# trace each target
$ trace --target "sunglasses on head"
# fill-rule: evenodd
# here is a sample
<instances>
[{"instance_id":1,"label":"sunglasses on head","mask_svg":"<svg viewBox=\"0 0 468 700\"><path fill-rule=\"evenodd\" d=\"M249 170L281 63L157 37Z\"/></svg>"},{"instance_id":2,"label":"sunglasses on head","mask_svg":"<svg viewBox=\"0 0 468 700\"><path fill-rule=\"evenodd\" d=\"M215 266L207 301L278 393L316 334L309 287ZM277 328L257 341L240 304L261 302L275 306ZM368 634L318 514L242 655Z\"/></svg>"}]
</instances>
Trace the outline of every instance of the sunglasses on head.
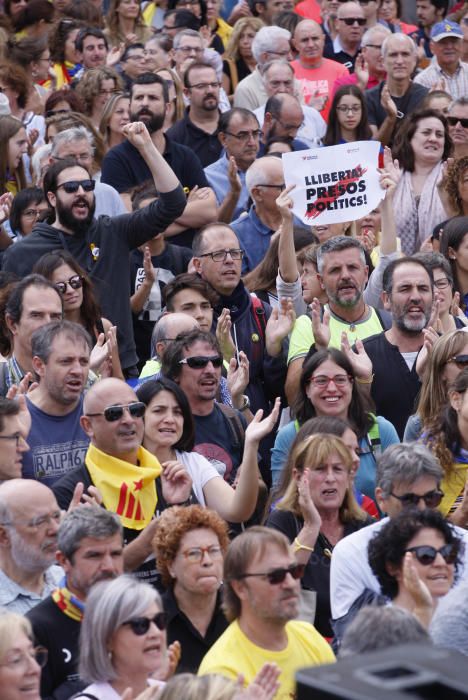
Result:
<instances>
[{"instance_id":1,"label":"sunglasses on head","mask_svg":"<svg viewBox=\"0 0 468 700\"><path fill-rule=\"evenodd\" d=\"M125 405L116 405L105 408L103 412L88 414L85 414L90 417L104 416L105 420L109 422L114 422L122 418L125 410L128 410L131 417L138 418L144 417L146 407L144 403L138 401Z\"/></svg>"},{"instance_id":2,"label":"sunglasses on head","mask_svg":"<svg viewBox=\"0 0 468 700\"><path fill-rule=\"evenodd\" d=\"M450 116L447 116L447 121L450 126L456 126L459 122L463 128L468 128L468 118L462 118Z\"/></svg>"},{"instance_id":3,"label":"sunglasses on head","mask_svg":"<svg viewBox=\"0 0 468 700\"><path fill-rule=\"evenodd\" d=\"M220 368L223 363L223 357L219 355L215 356L196 356L185 358L179 361L179 364L187 364L191 368L196 369L200 369L204 368L211 362L214 368Z\"/></svg>"},{"instance_id":4,"label":"sunglasses on head","mask_svg":"<svg viewBox=\"0 0 468 700\"><path fill-rule=\"evenodd\" d=\"M94 191L95 187L95 181L91 179L80 180L68 181L57 186L57 189L62 187L67 194L73 194L77 192L81 186L85 192L89 192Z\"/></svg>"},{"instance_id":5,"label":"sunglasses on head","mask_svg":"<svg viewBox=\"0 0 468 700\"><path fill-rule=\"evenodd\" d=\"M366 22L366 18L341 18L341 22L342 20L347 26L351 26L357 23L360 27L361 27L365 26Z\"/></svg>"},{"instance_id":6,"label":"sunglasses on head","mask_svg":"<svg viewBox=\"0 0 468 700\"><path fill-rule=\"evenodd\" d=\"M427 508L436 508L441 502L445 494L441 491L436 489L428 492L423 495L419 495L412 493L407 493L399 496L393 493L391 495L402 503L403 507L414 506L418 506L420 501L423 500Z\"/></svg>"},{"instance_id":7,"label":"sunglasses on head","mask_svg":"<svg viewBox=\"0 0 468 700\"><path fill-rule=\"evenodd\" d=\"M407 549L406 552L411 552L415 554L417 560L421 565L426 566L433 564L438 554L442 554L441 555L447 564L451 564L455 563L458 553L458 549L455 543L448 543L438 549L428 545L415 546Z\"/></svg>"},{"instance_id":8,"label":"sunglasses on head","mask_svg":"<svg viewBox=\"0 0 468 700\"><path fill-rule=\"evenodd\" d=\"M266 573L254 573L244 574L238 577L240 579L252 577L265 577L271 585L277 585L284 582L288 573L296 580L303 577L305 570L305 565L301 564L294 564L286 568L278 568Z\"/></svg>"},{"instance_id":9,"label":"sunglasses on head","mask_svg":"<svg viewBox=\"0 0 468 700\"><path fill-rule=\"evenodd\" d=\"M55 288L58 290L61 295L65 295L68 285L72 289L76 290L82 288L83 284L83 278L79 275L73 275L67 280L54 283Z\"/></svg>"},{"instance_id":10,"label":"sunglasses on head","mask_svg":"<svg viewBox=\"0 0 468 700\"><path fill-rule=\"evenodd\" d=\"M153 622L160 631L166 630L168 621L167 614L164 612L158 612L153 618L143 617L145 616L133 618L122 624L124 625L128 625L136 636L142 636L147 633L152 622Z\"/></svg>"}]
</instances>

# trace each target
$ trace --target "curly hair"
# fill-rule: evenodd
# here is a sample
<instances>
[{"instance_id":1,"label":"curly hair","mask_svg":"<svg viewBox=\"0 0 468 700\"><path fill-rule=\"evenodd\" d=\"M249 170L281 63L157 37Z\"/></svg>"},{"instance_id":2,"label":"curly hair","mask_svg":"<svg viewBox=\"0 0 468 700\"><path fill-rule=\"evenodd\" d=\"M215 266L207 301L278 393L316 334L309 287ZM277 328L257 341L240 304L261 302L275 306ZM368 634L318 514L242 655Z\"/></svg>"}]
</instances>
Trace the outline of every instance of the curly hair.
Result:
<instances>
[{"instance_id":1,"label":"curly hair","mask_svg":"<svg viewBox=\"0 0 468 700\"><path fill-rule=\"evenodd\" d=\"M392 599L398 595L398 583L394 575L387 570L391 567L395 570L402 566L408 543L423 529L431 529L439 532L447 544L454 543L457 547L457 557L455 563L455 572L458 573L464 548L462 540L457 536L455 531L437 510L426 509L422 511L415 509L409 509L390 519L374 536L368 544L368 558L371 569L379 581L383 594Z\"/></svg>"},{"instance_id":2,"label":"curly hair","mask_svg":"<svg viewBox=\"0 0 468 700\"><path fill-rule=\"evenodd\" d=\"M63 63L65 60L65 44L70 34L77 29L81 29L84 25L81 23L71 19L64 18L59 21L49 36L49 46L52 60L56 63Z\"/></svg>"},{"instance_id":3,"label":"curly hair","mask_svg":"<svg viewBox=\"0 0 468 700\"><path fill-rule=\"evenodd\" d=\"M314 354L304 362L301 374L299 390L294 404L292 408L292 413L301 426L307 420L316 416L316 410L307 395L306 388L312 375L325 361L330 360L343 369L351 377L352 385L352 394L348 412L350 427L356 432L358 439L365 436L373 424L372 412L375 410L371 399L364 393L355 379L355 373L353 367L344 353L335 348L330 347Z\"/></svg>"},{"instance_id":4,"label":"curly hair","mask_svg":"<svg viewBox=\"0 0 468 700\"><path fill-rule=\"evenodd\" d=\"M468 170L468 155L455 160L448 169L445 181L445 188L449 198L450 204L456 212L456 215L462 216L464 213L464 209L459 188L461 178L463 177Z\"/></svg>"},{"instance_id":5,"label":"curly hair","mask_svg":"<svg viewBox=\"0 0 468 700\"><path fill-rule=\"evenodd\" d=\"M444 471L445 475L449 475L453 471L455 456L459 450L462 444L462 436L458 422L458 415L456 410L452 407L450 399L456 394L464 395L468 388L468 369L464 369L458 376L449 389L448 396L449 398L441 410L428 425L424 435L424 442L438 459Z\"/></svg>"},{"instance_id":6,"label":"curly hair","mask_svg":"<svg viewBox=\"0 0 468 700\"><path fill-rule=\"evenodd\" d=\"M102 84L104 80L113 80L115 92L123 92L123 82L121 78L113 68L104 67L92 69L87 70L79 82L76 88L77 95L81 98L84 106L84 112L87 116L91 116L93 111L94 99L101 95Z\"/></svg>"},{"instance_id":7,"label":"curly hair","mask_svg":"<svg viewBox=\"0 0 468 700\"><path fill-rule=\"evenodd\" d=\"M327 434L316 434L296 443L290 454L291 472L291 479L283 497L276 505L276 509L289 511L300 517L302 513L299 503L298 481L292 476L293 470L302 475L307 468L313 471L321 466L332 456L338 456L350 474L353 464L352 457L349 449L338 436ZM366 515L357 504L354 495L351 481L346 490L343 501L339 509L339 519L342 524L354 520L366 520Z\"/></svg>"},{"instance_id":8,"label":"curly hair","mask_svg":"<svg viewBox=\"0 0 468 700\"><path fill-rule=\"evenodd\" d=\"M210 529L216 534L224 556L228 548L229 542L228 527L225 521L214 511L198 505L193 505L186 507L174 506L164 511L159 518L155 536L152 544L156 559L158 571L160 572L163 584L167 587L173 587L174 581L169 572L169 567L177 556L182 538L187 533L197 529Z\"/></svg>"}]
</instances>

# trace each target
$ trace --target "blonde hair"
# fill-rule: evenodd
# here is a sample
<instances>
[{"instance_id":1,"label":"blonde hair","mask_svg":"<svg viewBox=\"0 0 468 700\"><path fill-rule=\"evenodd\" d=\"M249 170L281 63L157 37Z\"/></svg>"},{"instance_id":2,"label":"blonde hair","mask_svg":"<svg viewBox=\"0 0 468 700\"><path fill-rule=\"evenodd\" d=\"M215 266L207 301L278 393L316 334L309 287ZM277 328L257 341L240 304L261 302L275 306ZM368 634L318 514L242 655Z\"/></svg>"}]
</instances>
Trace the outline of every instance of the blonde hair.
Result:
<instances>
[{"instance_id":1,"label":"blonde hair","mask_svg":"<svg viewBox=\"0 0 468 700\"><path fill-rule=\"evenodd\" d=\"M155 74L158 75L163 72L169 73L174 84L176 95L175 102L174 123L183 117L185 112L185 105L183 95L183 85L181 80L176 71L171 68L167 67L165 68L160 68L154 71Z\"/></svg>"},{"instance_id":2,"label":"blonde hair","mask_svg":"<svg viewBox=\"0 0 468 700\"><path fill-rule=\"evenodd\" d=\"M157 696L157 700L192 700L233 700L239 689L235 682L225 677L218 674L212 674L200 676L196 676L188 673L183 673L172 678L166 685L161 694Z\"/></svg>"},{"instance_id":3,"label":"blonde hair","mask_svg":"<svg viewBox=\"0 0 468 700\"><path fill-rule=\"evenodd\" d=\"M230 59L234 61L238 60L240 58L239 49L239 43L242 32L246 29L251 29L257 33L261 28L265 26L264 22L258 17L245 17L238 20L235 24L227 45L224 57L226 59Z\"/></svg>"},{"instance_id":4,"label":"blonde hair","mask_svg":"<svg viewBox=\"0 0 468 700\"><path fill-rule=\"evenodd\" d=\"M315 434L298 443L291 454L291 463L292 471L302 475L306 468L313 471L323 464L331 457L335 455L339 457L350 475L353 463L351 452L340 438L334 435L326 434ZM366 515L357 504L354 495L351 480L346 490L345 496L339 510L340 521L344 523L353 520L366 520ZM301 518L302 513L299 505L298 490L298 481L292 477L283 497L276 505L277 509L290 511Z\"/></svg>"},{"instance_id":5,"label":"blonde hair","mask_svg":"<svg viewBox=\"0 0 468 700\"><path fill-rule=\"evenodd\" d=\"M33 636L31 625L28 619L19 614L10 612L5 609L0 609L0 661L3 660L6 654L13 646L19 632L23 632L32 642Z\"/></svg>"}]
</instances>

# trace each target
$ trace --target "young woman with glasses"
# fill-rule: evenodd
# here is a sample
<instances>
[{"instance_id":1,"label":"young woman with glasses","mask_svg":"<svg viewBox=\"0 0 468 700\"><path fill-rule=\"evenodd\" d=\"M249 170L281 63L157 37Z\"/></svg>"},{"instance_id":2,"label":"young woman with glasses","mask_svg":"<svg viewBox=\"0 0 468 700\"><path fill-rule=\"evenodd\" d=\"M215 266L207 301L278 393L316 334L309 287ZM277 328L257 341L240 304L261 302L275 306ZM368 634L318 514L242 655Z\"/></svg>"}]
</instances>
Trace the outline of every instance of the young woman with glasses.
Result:
<instances>
[{"instance_id":1,"label":"young woman with glasses","mask_svg":"<svg viewBox=\"0 0 468 700\"><path fill-rule=\"evenodd\" d=\"M146 381L137 391L138 399L146 405L144 447L158 458L164 470L170 472L182 465L189 474L193 483L193 490L199 503L217 511L221 517L230 522L241 522L251 517L257 501L257 490L251 486L258 483L257 455L259 442L272 430L279 412L279 401L270 415L262 421L258 413L246 430L243 460L238 470L240 474L235 489L227 483L219 472L206 458L194 451L194 425L192 413L187 398L178 385L166 378ZM187 358L187 364L194 370L201 369L208 364L205 358Z\"/></svg>"},{"instance_id":2,"label":"young woman with glasses","mask_svg":"<svg viewBox=\"0 0 468 700\"><path fill-rule=\"evenodd\" d=\"M363 93L356 85L346 85L339 88L335 93L330 110L327 130L323 140L323 146L329 146L336 145L355 141L370 140L372 135L368 121L367 108Z\"/></svg>"},{"instance_id":3,"label":"young woman with glasses","mask_svg":"<svg viewBox=\"0 0 468 700\"><path fill-rule=\"evenodd\" d=\"M102 376L112 376L124 379L120 363L116 335L116 327L107 319L101 317L100 309L95 296L92 283L85 271L75 260L68 251L62 250L45 254L39 259L34 268L34 272L40 274L53 283L63 298L64 318L83 325L97 343L90 359L90 368L94 371L99 371Z\"/></svg>"},{"instance_id":4,"label":"young woman with glasses","mask_svg":"<svg viewBox=\"0 0 468 700\"><path fill-rule=\"evenodd\" d=\"M368 547L370 565L380 584L383 596L391 600L393 604L414 614L424 626L428 627L439 598L447 594L454 582L463 551L463 544L454 531L439 512L431 509L418 510L411 508L390 519L375 535Z\"/></svg>"}]
</instances>

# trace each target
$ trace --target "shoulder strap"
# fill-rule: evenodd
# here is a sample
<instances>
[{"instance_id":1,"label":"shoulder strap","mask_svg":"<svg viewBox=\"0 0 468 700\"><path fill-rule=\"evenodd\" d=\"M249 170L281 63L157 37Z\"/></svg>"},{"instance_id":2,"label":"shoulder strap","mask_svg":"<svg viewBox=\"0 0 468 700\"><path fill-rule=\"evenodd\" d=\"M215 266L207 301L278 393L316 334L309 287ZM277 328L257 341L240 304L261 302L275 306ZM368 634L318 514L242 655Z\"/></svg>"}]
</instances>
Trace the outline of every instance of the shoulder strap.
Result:
<instances>
[{"instance_id":1,"label":"shoulder strap","mask_svg":"<svg viewBox=\"0 0 468 700\"><path fill-rule=\"evenodd\" d=\"M254 312L254 319L259 332L259 336L265 344L266 332L266 316L262 301L256 296L250 295L251 302L252 308Z\"/></svg>"},{"instance_id":2,"label":"shoulder strap","mask_svg":"<svg viewBox=\"0 0 468 700\"><path fill-rule=\"evenodd\" d=\"M230 425L234 440L234 447L237 449L243 449L245 438L245 430L237 411L233 408L225 404L217 403L218 407L227 419Z\"/></svg>"},{"instance_id":3,"label":"shoulder strap","mask_svg":"<svg viewBox=\"0 0 468 700\"><path fill-rule=\"evenodd\" d=\"M300 427L299 423L297 419L295 419L294 422L295 429L296 433L299 432Z\"/></svg>"},{"instance_id":4,"label":"shoulder strap","mask_svg":"<svg viewBox=\"0 0 468 700\"><path fill-rule=\"evenodd\" d=\"M374 458L381 454L382 450L381 446L381 442L379 426L377 418L374 414L370 414L373 420L373 423L367 435L367 438L371 448Z\"/></svg>"}]
</instances>

